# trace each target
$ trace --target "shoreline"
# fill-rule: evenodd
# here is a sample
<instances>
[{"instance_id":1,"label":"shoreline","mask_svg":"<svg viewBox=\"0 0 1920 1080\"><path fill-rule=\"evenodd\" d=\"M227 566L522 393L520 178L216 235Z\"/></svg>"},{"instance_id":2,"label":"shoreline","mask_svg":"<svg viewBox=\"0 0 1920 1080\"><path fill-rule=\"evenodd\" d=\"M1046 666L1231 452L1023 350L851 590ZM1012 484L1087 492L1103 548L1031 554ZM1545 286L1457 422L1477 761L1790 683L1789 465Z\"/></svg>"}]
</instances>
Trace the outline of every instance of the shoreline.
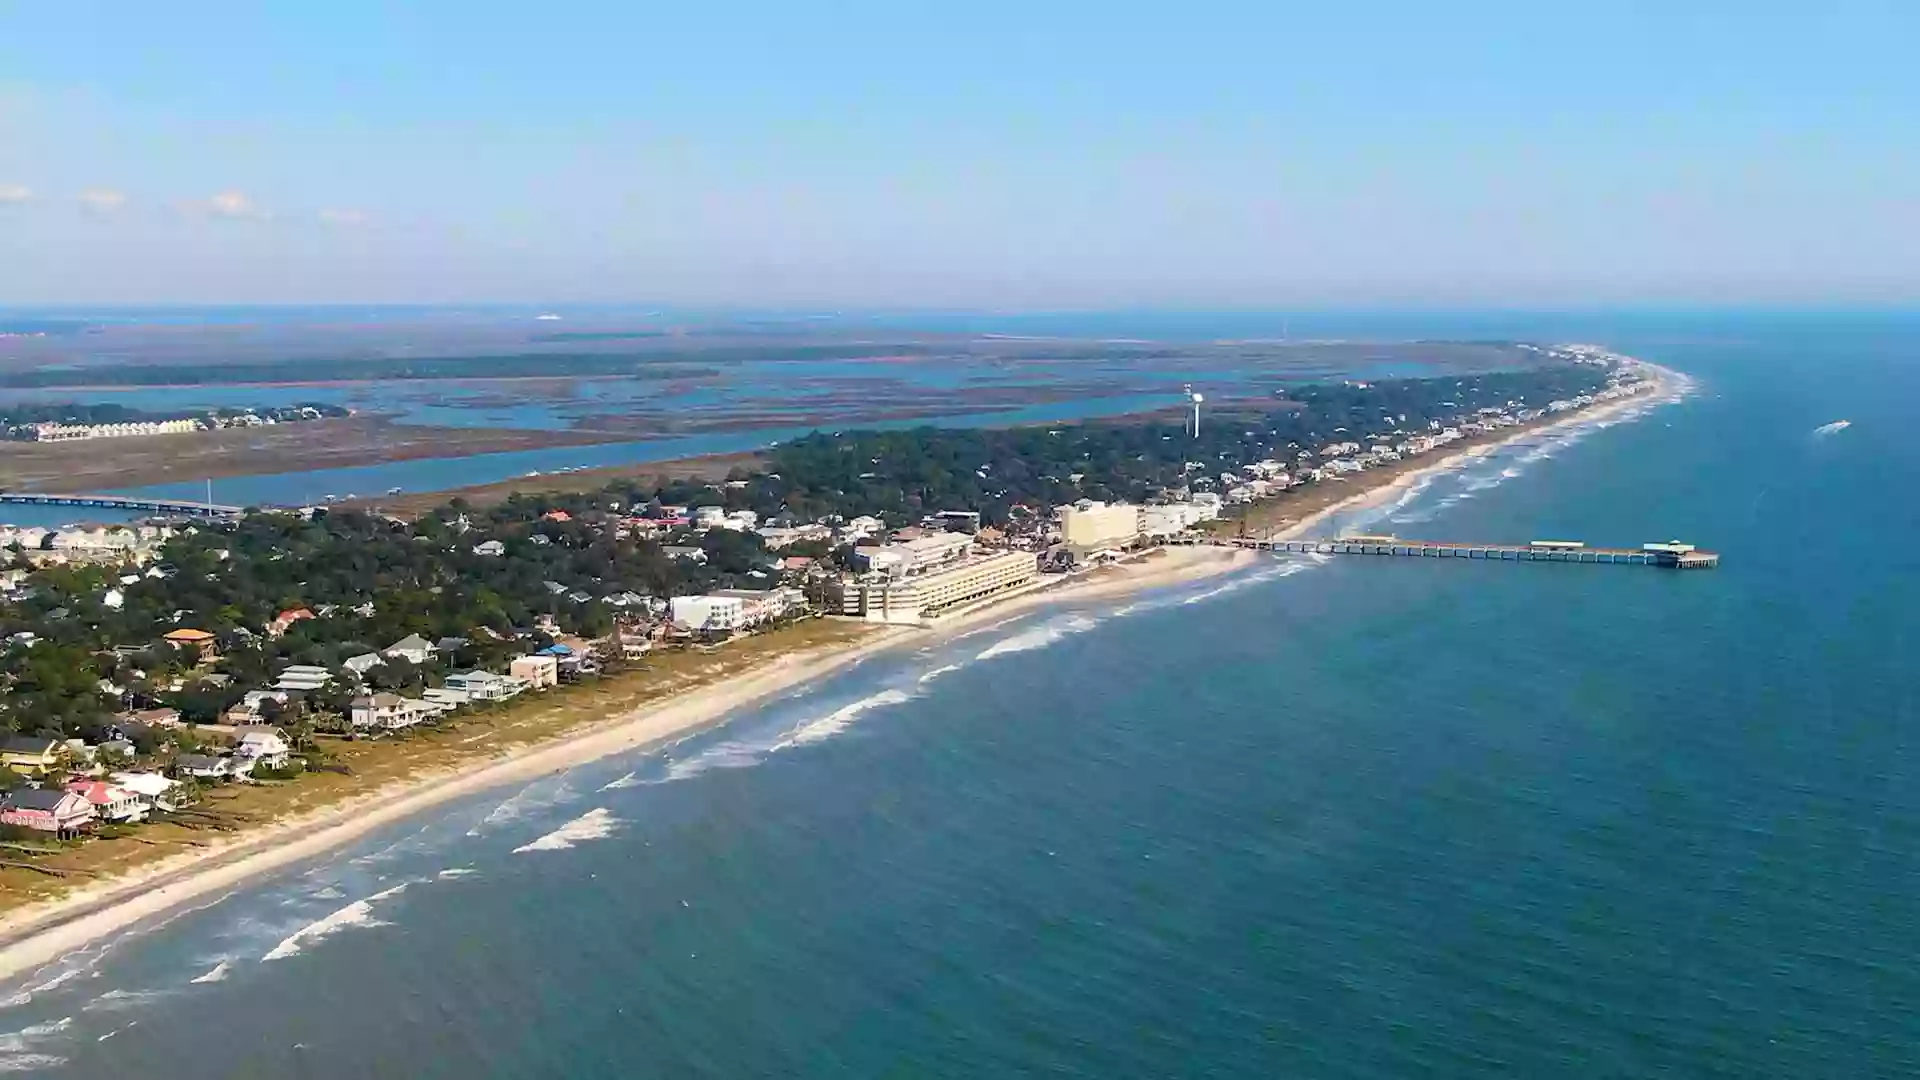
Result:
<instances>
[{"instance_id":1,"label":"shoreline","mask_svg":"<svg viewBox=\"0 0 1920 1080\"><path fill-rule=\"evenodd\" d=\"M774 657L737 678L681 691L619 715L588 723L494 758L403 780L247 831L227 843L162 859L129 873L78 887L64 895L0 914L0 979L11 979L194 901L243 888L261 878L351 843L376 829L487 789L533 780L620 753L655 748L723 724L737 711L784 692L838 673L871 656L914 642L955 634L1056 603L1101 599L1203 580L1250 566L1262 558L1255 552L1198 545L1157 548L1120 564L985 603L927 627L886 626L853 643L819 646ZM1383 503L1427 477L1447 472L1514 442L1614 416L1636 407L1657 407L1685 388L1684 376L1654 365L1641 364L1653 386L1646 392L1524 428L1401 472L1306 513L1269 534L1276 538L1298 537L1334 515Z\"/></svg>"},{"instance_id":2,"label":"shoreline","mask_svg":"<svg viewBox=\"0 0 1920 1080\"><path fill-rule=\"evenodd\" d=\"M1635 408L1654 408L1677 401L1691 386L1693 381L1681 373L1642 361L1638 366L1651 383L1650 389L1632 396L1574 411L1541 423L1512 429L1483 441L1466 446L1430 463L1416 461L1414 467L1397 471L1379 483L1367 486L1345 497L1311 509L1299 521L1285 521L1259 535L1269 539L1298 539L1334 514L1361 510L1389 502L1424 480L1451 471L1528 438L1549 436L1580 424L1608 420Z\"/></svg>"},{"instance_id":3,"label":"shoreline","mask_svg":"<svg viewBox=\"0 0 1920 1080\"><path fill-rule=\"evenodd\" d=\"M934 636L948 636L1057 602L1094 599L1194 581L1247 566L1257 559L1252 553L1189 548L1131 561L1118 568L1041 588L958 614L930 627L884 626L854 643L822 646L782 655L731 681L688 689L623 714L595 722L489 760L393 783L250 830L223 844L166 858L132 872L78 887L63 895L0 915L0 980L16 977L144 921L340 848L375 830L462 797L556 773L620 753L657 747L720 725L738 710L846 669L871 656Z\"/></svg>"}]
</instances>

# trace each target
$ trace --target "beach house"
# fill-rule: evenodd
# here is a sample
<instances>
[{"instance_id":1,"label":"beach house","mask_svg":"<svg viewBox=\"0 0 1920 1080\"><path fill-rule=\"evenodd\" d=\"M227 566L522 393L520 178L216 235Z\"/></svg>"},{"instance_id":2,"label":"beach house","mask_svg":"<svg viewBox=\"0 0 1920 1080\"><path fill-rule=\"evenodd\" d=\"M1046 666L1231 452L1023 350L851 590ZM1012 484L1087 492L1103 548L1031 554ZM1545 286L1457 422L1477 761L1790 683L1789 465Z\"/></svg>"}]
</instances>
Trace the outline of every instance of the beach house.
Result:
<instances>
[{"instance_id":1,"label":"beach house","mask_svg":"<svg viewBox=\"0 0 1920 1080\"><path fill-rule=\"evenodd\" d=\"M278 638L283 636L297 623L315 618L314 613L305 607L288 609L278 613L265 629L270 638Z\"/></svg>"},{"instance_id":2,"label":"beach house","mask_svg":"<svg viewBox=\"0 0 1920 1080\"><path fill-rule=\"evenodd\" d=\"M363 676L369 671L383 664L384 660L381 654L371 652L354 656L344 661L342 667L358 676Z\"/></svg>"},{"instance_id":3,"label":"beach house","mask_svg":"<svg viewBox=\"0 0 1920 1080\"><path fill-rule=\"evenodd\" d=\"M175 758L174 767L176 773L197 779L227 779L235 774L229 758L198 754L185 754Z\"/></svg>"},{"instance_id":4,"label":"beach house","mask_svg":"<svg viewBox=\"0 0 1920 1080\"><path fill-rule=\"evenodd\" d=\"M332 680L333 676L326 668L310 665L292 665L282 671L272 688L277 691L288 692L310 692L322 689Z\"/></svg>"},{"instance_id":5,"label":"beach house","mask_svg":"<svg viewBox=\"0 0 1920 1080\"><path fill-rule=\"evenodd\" d=\"M163 635L163 640L176 647L193 653L201 663L207 663L219 658L214 635L208 631L192 628L180 628Z\"/></svg>"},{"instance_id":6,"label":"beach house","mask_svg":"<svg viewBox=\"0 0 1920 1080\"><path fill-rule=\"evenodd\" d=\"M424 689L422 696L426 704L437 707L442 713L463 707L471 702L471 697L462 691L440 687Z\"/></svg>"},{"instance_id":7,"label":"beach house","mask_svg":"<svg viewBox=\"0 0 1920 1080\"><path fill-rule=\"evenodd\" d=\"M291 746L278 731L266 729L249 731L240 735L235 751L236 755L252 762L253 766L278 770L286 767L290 760Z\"/></svg>"},{"instance_id":8,"label":"beach house","mask_svg":"<svg viewBox=\"0 0 1920 1080\"><path fill-rule=\"evenodd\" d=\"M109 775L112 782L133 793L151 810L171 811L176 808L175 795L180 786L179 782L154 772L116 772Z\"/></svg>"},{"instance_id":9,"label":"beach house","mask_svg":"<svg viewBox=\"0 0 1920 1080\"><path fill-rule=\"evenodd\" d=\"M436 646L419 635L413 634L403 638L383 650L383 655L389 658L403 659L415 665L424 665L434 657L437 651Z\"/></svg>"},{"instance_id":10,"label":"beach house","mask_svg":"<svg viewBox=\"0 0 1920 1080\"><path fill-rule=\"evenodd\" d=\"M75 835L92 824L96 817L94 805L85 798L63 789L17 789L0 798L0 823L28 828L64 837Z\"/></svg>"},{"instance_id":11,"label":"beach house","mask_svg":"<svg viewBox=\"0 0 1920 1080\"><path fill-rule=\"evenodd\" d=\"M9 735L0 739L0 764L18 773L33 776L43 775L61 764L60 753L63 745L58 739Z\"/></svg>"},{"instance_id":12,"label":"beach house","mask_svg":"<svg viewBox=\"0 0 1920 1080\"><path fill-rule=\"evenodd\" d=\"M383 692L354 698L349 705L350 720L354 728L377 731L389 731L406 727L417 721L408 707L405 699L396 694Z\"/></svg>"},{"instance_id":13,"label":"beach house","mask_svg":"<svg viewBox=\"0 0 1920 1080\"><path fill-rule=\"evenodd\" d=\"M509 699L526 689L527 685L523 680L478 670L449 675L444 682L444 688L466 694L471 701L501 701Z\"/></svg>"},{"instance_id":14,"label":"beach house","mask_svg":"<svg viewBox=\"0 0 1920 1080\"><path fill-rule=\"evenodd\" d=\"M512 676L524 680L530 689L543 690L558 684L558 657L551 655L531 655L514 658L511 662L509 670Z\"/></svg>"},{"instance_id":15,"label":"beach house","mask_svg":"<svg viewBox=\"0 0 1920 1080\"><path fill-rule=\"evenodd\" d=\"M72 781L65 790L86 800L91 805L98 820L110 823L136 823L145 819L149 811L149 805L138 793L106 780L89 779Z\"/></svg>"}]
</instances>

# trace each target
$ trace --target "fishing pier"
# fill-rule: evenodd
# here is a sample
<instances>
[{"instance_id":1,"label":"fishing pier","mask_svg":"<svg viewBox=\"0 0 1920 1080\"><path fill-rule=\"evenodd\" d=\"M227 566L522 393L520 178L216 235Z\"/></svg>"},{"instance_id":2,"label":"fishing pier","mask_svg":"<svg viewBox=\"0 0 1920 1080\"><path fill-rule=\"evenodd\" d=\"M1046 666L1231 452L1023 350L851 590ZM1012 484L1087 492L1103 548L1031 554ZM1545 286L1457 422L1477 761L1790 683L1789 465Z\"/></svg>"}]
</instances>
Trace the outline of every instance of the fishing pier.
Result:
<instances>
[{"instance_id":1,"label":"fishing pier","mask_svg":"<svg viewBox=\"0 0 1920 1080\"><path fill-rule=\"evenodd\" d=\"M1523 562L1555 562L1650 566L1675 569L1701 569L1717 567L1720 555L1677 540L1644 544L1638 548L1591 547L1580 541L1538 540L1523 544L1510 544L1416 540L1380 535L1355 535L1329 539L1212 538L1201 542L1236 548L1306 554L1394 556L1422 558L1455 558Z\"/></svg>"}]
</instances>

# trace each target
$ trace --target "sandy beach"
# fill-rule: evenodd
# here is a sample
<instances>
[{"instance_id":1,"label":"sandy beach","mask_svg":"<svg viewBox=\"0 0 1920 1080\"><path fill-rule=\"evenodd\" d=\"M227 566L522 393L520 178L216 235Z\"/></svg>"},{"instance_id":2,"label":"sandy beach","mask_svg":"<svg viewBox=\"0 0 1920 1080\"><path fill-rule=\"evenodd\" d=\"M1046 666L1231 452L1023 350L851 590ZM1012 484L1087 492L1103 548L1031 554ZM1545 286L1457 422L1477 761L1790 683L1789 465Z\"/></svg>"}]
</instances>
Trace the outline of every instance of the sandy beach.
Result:
<instances>
[{"instance_id":1,"label":"sandy beach","mask_svg":"<svg viewBox=\"0 0 1920 1080\"><path fill-rule=\"evenodd\" d=\"M683 692L576 732L486 762L377 789L311 813L289 817L214 846L158 861L122 876L81 886L53 900L24 907L0 917L0 979L18 975L143 921L197 902L206 902L273 871L325 854L385 825L485 789L529 781L611 755L676 739L710 726L755 702L838 672L877 652L959 632L1045 604L1101 598L1192 581L1248 565L1255 557L1249 553L1210 549L1170 550L945 619L934 627L884 627L850 646L831 646L783 655L740 678Z\"/></svg>"},{"instance_id":2,"label":"sandy beach","mask_svg":"<svg viewBox=\"0 0 1920 1080\"><path fill-rule=\"evenodd\" d=\"M884 627L850 645L827 646L780 656L735 679L678 693L547 741L472 765L395 784L245 832L223 843L155 862L120 877L94 882L47 901L0 915L0 979L13 977L174 909L212 901L263 876L326 853L386 825L485 789L528 781L624 751L661 744L715 724L758 701L830 675L879 652L959 632L1040 606L1112 597L1188 583L1247 567L1266 556L1225 548L1198 546L1167 548L944 619L933 627ZM1306 534L1333 514L1392 499L1425 476L1453 469L1502 445L1667 400L1684 386L1681 376L1648 365L1655 386L1647 392L1535 426L1405 472L1318 509L1273 536Z\"/></svg>"}]
</instances>

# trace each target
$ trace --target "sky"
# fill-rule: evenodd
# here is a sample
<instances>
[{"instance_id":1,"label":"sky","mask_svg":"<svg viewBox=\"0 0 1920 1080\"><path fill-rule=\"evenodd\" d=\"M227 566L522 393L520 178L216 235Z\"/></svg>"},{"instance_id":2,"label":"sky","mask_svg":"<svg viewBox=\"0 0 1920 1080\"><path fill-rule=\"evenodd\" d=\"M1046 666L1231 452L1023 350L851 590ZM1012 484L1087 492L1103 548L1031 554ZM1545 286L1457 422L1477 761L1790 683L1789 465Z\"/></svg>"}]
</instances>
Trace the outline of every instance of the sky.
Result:
<instances>
[{"instance_id":1,"label":"sky","mask_svg":"<svg viewBox=\"0 0 1920 1080\"><path fill-rule=\"evenodd\" d=\"M0 305L105 304L620 302L760 307L1086 308L1685 304L1912 304L1920 290L1920 4L1846 2L1285 2L662 2L221 4L0 0Z\"/></svg>"}]
</instances>

